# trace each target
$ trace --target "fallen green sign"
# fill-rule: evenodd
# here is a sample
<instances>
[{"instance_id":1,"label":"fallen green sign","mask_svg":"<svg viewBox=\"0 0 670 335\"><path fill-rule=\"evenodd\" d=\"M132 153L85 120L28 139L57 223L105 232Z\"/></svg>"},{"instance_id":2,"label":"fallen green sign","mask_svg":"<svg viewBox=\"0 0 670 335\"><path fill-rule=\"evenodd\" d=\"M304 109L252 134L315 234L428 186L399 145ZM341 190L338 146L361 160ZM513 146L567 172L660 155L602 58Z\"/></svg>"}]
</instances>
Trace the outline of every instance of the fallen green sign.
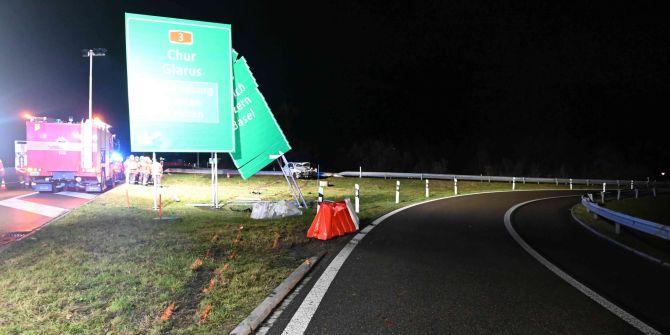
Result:
<instances>
[{"instance_id":1,"label":"fallen green sign","mask_svg":"<svg viewBox=\"0 0 670 335\"><path fill-rule=\"evenodd\" d=\"M262 94L258 89L258 85L249 68L246 60L243 56L233 64L234 78L234 97L235 103L233 127L236 135L235 150L230 154L243 179L247 179L275 160L276 156L290 151L291 147L280 128Z\"/></svg>"},{"instance_id":2,"label":"fallen green sign","mask_svg":"<svg viewBox=\"0 0 670 335\"><path fill-rule=\"evenodd\" d=\"M232 152L235 148L233 84L231 25L151 16L126 13L125 17L131 150L135 152Z\"/></svg>"}]
</instances>

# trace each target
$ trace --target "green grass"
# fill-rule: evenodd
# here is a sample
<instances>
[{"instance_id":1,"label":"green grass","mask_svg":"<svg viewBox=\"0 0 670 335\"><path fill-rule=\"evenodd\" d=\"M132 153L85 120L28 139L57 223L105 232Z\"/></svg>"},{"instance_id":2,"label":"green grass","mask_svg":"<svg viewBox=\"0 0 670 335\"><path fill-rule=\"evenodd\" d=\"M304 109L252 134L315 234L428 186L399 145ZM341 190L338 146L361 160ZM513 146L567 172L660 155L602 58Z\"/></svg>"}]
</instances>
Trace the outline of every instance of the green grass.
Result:
<instances>
[{"instance_id":1,"label":"green grass","mask_svg":"<svg viewBox=\"0 0 670 335\"><path fill-rule=\"evenodd\" d=\"M622 225L619 235L615 233L615 225L611 221L601 218L594 218L593 215L588 213L583 205L579 204L572 208L576 217L581 221L602 234L627 246L644 253L666 262L670 262L670 242L643 233L628 229ZM617 211L634 209L626 213L633 215L643 213L640 210L648 206L664 206L663 203L667 204L667 197L663 201L660 195L657 199L650 198L628 199L617 201L607 202L606 207ZM658 209L653 212L663 212L663 209ZM645 206L640 204L645 202Z\"/></svg>"},{"instance_id":2,"label":"green grass","mask_svg":"<svg viewBox=\"0 0 670 335\"><path fill-rule=\"evenodd\" d=\"M180 221L156 221L157 213L152 210L152 188L132 185L127 188L122 185L102 195L94 201L73 211L31 236L15 243L0 254L0 334L205 334L229 332L289 274L306 258L321 250L335 248L346 240L323 241L307 240L305 234L315 214L314 209L307 209L303 216L274 220L251 220L248 213L229 205L220 210L197 208L189 204L210 202L209 177L194 175L173 175L164 177L162 193L166 215L179 217ZM394 204L395 180L346 178L330 178L331 186L325 190L325 199L336 200L353 196L355 182L361 184L361 219L364 224L393 209L424 199L424 181L401 179L401 204ZM283 177L259 177L246 181L236 178L220 178L220 200L225 203L239 199L259 197L264 200L291 199ZM511 190L510 183L458 182L461 194L497 190ZM431 181L431 198L453 195L453 186L451 181ZM301 180L300 185L308 201L316 198L317 182ZM177 305L168 321L160 320L164 310L172 303ZM555 185L517 184L518 189L544 189ZM191 266L198 258L204 262L200 268L192 271ZM205 321L200 321L201 314L211 304L211 310ZM132 207L127 209L126 190ZM215 285L205 292L211 280ZM272 247L277 239L278 248Z\"/></svg>"},{"instance_id":3,"label":"green grass","mask_svg":"<svg viewBox=\"0 0 670 335\"><path fill-rule=\"evenodd\" d=\"M660 195L656 197L644 197L636 199L632 198L624 199L620 201L615 201L607 203L606 207L615 211L621 212L629 215L641 218L665 225L670 225L670 195Z\"/></svg>"}]
</instances>

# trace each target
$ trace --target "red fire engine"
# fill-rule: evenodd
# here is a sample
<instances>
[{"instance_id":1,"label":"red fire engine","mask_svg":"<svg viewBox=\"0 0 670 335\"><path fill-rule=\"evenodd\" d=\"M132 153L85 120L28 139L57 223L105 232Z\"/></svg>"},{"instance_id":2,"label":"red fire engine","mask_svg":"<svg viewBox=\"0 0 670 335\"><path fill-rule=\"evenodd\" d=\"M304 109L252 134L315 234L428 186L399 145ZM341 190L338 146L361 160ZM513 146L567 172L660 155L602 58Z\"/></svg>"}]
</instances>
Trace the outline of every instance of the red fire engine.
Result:
<instances>
[{"instance_id":1,"label":"red fire engine","mask_svg":"<svg viewBox=\"0 0 670 335\"><path fill-rule=\"evenodd\" d=\"M114 149L114 136L110 131L111 126L97 119L84 121L79 123L57 121L52 122L43 117L26 116L26 141L16 141L17 171L23 174L24 182L32 187L35 191L44 192L53 192L65 189L72 189L88 192L101 192L114 185L115 173L115 164L112 160Z\"/></svg>"}]
</instances>

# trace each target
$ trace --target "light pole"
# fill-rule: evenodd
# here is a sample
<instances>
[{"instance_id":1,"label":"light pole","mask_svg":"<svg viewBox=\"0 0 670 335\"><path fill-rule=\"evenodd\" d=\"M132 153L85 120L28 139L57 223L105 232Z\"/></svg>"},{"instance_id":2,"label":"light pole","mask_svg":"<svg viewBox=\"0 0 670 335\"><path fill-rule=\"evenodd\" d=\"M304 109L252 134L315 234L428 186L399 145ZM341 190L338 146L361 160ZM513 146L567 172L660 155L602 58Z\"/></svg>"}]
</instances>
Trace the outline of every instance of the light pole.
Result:
<instances>
[{"instance_id":1,"label":"light pole","mask_svg":"<svg viewBox=\"0 0 670 335\"><path fill-rule=\"evenodd\" d=\"M82 49L82 57L89 57L89 105L88 116L89 120L92 120L92 82L93 56L105 56L108 49L102 48L96 48L94 49Z\"/></svg>"},{"instance_id":2,"label":"light pole","mask_svg":"<svg viewBox=\"0 0 670 335\"><path fill-rule=\"evenodd\" d=\"M93 56L105 56L107 51L105 48L97 48L93 49L82 49L82 57L89 57L89 101L88 118L89 126L85 133L85 137L88 140L83 140L81 144L90 145L90 149L82 151L82 166L85 170L93 168L93 157L92 153L93 145L93 130L92 107L92 85L93 81L92 77L93 61Z\"/></svg>"}]
</instances>

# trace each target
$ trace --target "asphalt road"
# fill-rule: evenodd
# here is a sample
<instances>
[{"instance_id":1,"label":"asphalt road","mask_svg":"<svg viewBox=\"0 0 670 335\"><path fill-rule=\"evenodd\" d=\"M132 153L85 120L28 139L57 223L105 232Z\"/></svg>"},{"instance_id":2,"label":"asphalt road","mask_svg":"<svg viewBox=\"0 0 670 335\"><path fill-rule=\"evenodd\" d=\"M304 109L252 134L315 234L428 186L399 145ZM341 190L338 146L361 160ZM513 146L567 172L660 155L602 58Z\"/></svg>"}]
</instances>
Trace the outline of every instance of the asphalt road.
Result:
<instances>
[{"instance_id":1,"label":"asphalt road","mask_svg":"<svg viewBox=\"0 0 670 335\"><path fill-rule=\"evenodd\" d=\"M0 192L0 246L5 245L40 227L70 210L80 206L95 198L95 195L91 194L71 192L47 193L37 193L25 190L9 190L11 191Z\"/></svg>"},{"instance_id":2,"label":"asphalt road","mask_svg":"<svg viewBox=\"0 0 670 335\"><path fill-rule=\"evenodd\" d=\"M475 195L442 200L416 206L389 217L361 240L338 272L316 309L304 333L309 334L617 334L635 334L639 331L574 288L534 259L511 238L503 222L504 213L514 205L532 199L570 194L566 192L535 191ZM567 218L567 208L580 200L576 197L521 207L513 218L520 234L534 247L562 266L577 279L584 279L596 291L616 302L623 302L622 308L631 308L630 313L662 331L667 331L668 310L655 305L668 298L654 296L653 291L666 289L668 270L657 266L653 267L641 258L631 257L594 237ZM315 270L310 280L276 320L267 333L274 334L282 333L334 255L330 255ZM631 293L631 287L641 288Z\"/></svg>"}]
</instances>

